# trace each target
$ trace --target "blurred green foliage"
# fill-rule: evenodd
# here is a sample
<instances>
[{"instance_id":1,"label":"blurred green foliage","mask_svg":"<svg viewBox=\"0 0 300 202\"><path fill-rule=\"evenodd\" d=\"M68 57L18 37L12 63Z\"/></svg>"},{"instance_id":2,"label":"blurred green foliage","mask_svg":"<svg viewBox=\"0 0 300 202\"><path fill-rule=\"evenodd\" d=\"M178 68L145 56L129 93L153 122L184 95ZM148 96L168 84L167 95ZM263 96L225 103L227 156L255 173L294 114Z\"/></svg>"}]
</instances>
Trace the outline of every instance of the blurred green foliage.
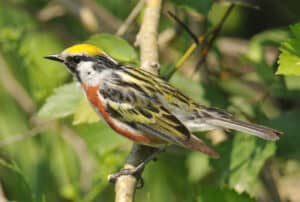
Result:
<instances>
[{"instance_id":1,"label":"blurred green foliage","mask_svg":"<svg viewBox=\"0 0 300 202\"><path fill-rule=\"evenodd\" d=\"M34 0L10 0L0 2L0 142L0 182L5 196L8 200L29 202L40 201L48 202L57 201L113 201L114 195L113 186L107 182L107 175L117 171L121 168L130 150L131 142L119 136L99 120L86 101L78 85L62 65L43 59L43 56L59 52L70 45L81 41L96 44L120 61L138 66L138 52L132 45L140 23L140 16L123 39L107 33L91 34L76 15L69 13L66 4L59 4L64 12L45 21L40 18L39 13L52 6L48 1ZM287 17L286 9L297 4L296 0L291 0L283 7L284 15L276 14L276 20L281 17L281 22L289 22L281 27L274 27L274 20L258 22L250 15L266 12L264 8L254 11L241 1L240 6L235 8L218 38L225 36L242 38L247 45L244 54L232 59L233 56L222 51L219 43L215 44L211 51L211 56L218 62L214 65L208 63L202 67L197 79L191 77L187 68L176 72L170 79L170 83L200 103L223 108L240 118L268 125L281 130L285 133L278 142L267 142L245 134L232 132L224 134L197 134L215 147L222 157L216 160L199 153L173 147L159 157L157 162L149 164L143 174L146 186L136 192L136 201L174 202L231 202L274 201L274 194L262 176L265 165L271 166L273 173L288 170L285 166L291 162L295 165L292 175L300 174L299 149L300 86L299 77L290 75L299 75L299 46L300 27ZM211 1L185 1L171 0L164 3L165 8L175 7L187 24L195 31L205 33L218 23L228 5ZM178 33L161 55L161 75L166 79L174 70L174 63L193 41L177 27ZM120 20L124 20L129 14L137 1L127 1L115 0L111 1L97 0L98 6L103 7ZM25 110L22 104L27 102L16 86L23 88L33 103L33 112ZM166 15L161 15L161 31L176 27ZM281 180L290 173L283 172L275 178L278 190L281 194ZM199 56L197 51L191 59L196 63ZM292 202L297 193L286 196ZM269 29L260 29L264 24L268 24ZM286 183L285 187L300 186ZM76 0L71 5L80 5ZM257 28L251 25L257 23ZM279 67L277 61L279 55Z\"/></svg>"},{"instance_id":2,"label":"blurred green foliage","mask_svg":"<svg viewBox=\"0 0 300 202\"><path fill-rule=\"evenodd\" d=\"M292 38L288 40L283 43L280 49L281 50L281 54L279 60L279 67L277 73L276 71L277 74L290 75L300 75L300 40L300 24L296 24L291 26L290 27L290 33L291 31Z\"/></svg>"}]
</instances>

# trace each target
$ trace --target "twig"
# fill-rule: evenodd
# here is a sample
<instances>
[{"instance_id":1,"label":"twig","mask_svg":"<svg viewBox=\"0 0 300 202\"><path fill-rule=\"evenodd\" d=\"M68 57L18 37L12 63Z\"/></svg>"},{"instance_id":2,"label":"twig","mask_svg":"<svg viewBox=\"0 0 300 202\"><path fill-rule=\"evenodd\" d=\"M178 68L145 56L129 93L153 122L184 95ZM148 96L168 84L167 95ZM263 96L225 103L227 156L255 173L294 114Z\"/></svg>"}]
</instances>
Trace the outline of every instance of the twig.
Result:
<instances>
[{"instance_id":1,"label":"twig","mask_svg":"<svg viewBox=\"0 0 300 202\"><path fill-rule=\"evenodd\" d=\"M199 45L205 46L204 47L201 52L201 57L199 61L196 66L196 67L204 63L206 59L207 54L217 36L222 28L225 21L229 15L232 10L234 6L234 4L231 4L222 18L216 27L212 30L204 35L200 35L197 39L198 42L195 42L195 38L193 35L192 38L194 39L194 43L189 47L187 51L185 51L184 55L177 61L175 65L175 69L178 70L188 59L196 49ZM208 41L207 37L208 38L211 37Z\"/></svg>"},{"instance_id":2,"label":"twig","mask_svg":"<svg viewBox=\"0 0 300 202\"><path fill-rule=\"evenodd\" d=\"M141 58L142 68L155 74L158 74L159 66L158 56L157 37L157 30L159 21L161 5L161 0L148 0L146 5L143 22L139 33L137 37L137 43L139 44L141 52ZM136 187L136 178L131 175L125 175L119 177L115 185L115 202L132 202L134 199L134 195ZM131 169L139 165L154 149L149 147L134 144L134 145L128 158L126 164L124 168Z\"/></svg>"},{"instance_id":3,"label":"twig","mask_svg":"<svg viewBox=\"0 0 300 202\"><path fill-rule=\"evenodd\" d=\"M125 34L129 27L132 23L134 20L138 15L142 9L145 3L145 0L140 0L136 5L128 16L127 18L124 22L119 28L116 33L117 36L121 36Z\"/></svg>"},{"instance_id":4,"label":"twig","mask_svg":"<svg viewBox=\"0 0 300 202\"><path fill-rule=\"evenodd\" d=\"M235 5L233 2L232 5L231 3L220 21L216 27L208 37L211 37L207 40L203 40L206 41L207 41L204 45L202 50L201 51L200 58L196 66L195 70L199 69L201 66L201 65L205 63L208 53L217 37L219 34L225 22Z\"/></svg>"},{"instance_id":5,"label":"twig","mask_svg":"<svg viewBox=\"0 0 300 202\"><path fill-rule=\"evenodd\" d=\"M175 14L170 11L168 11L168 13L178 24L184 28L186 32L190 35L196 44L199 45L199 41L197 36L193 33L187 25L178 18Z\"/></svg>"},{"instance_id":6,"label":"twig","mask_svg":"<svg viewBox=\"0 0 300 202\"><path fill-rule=\"evenodd\" d=\"M62 6L56 3L57 2L50 1L48 5L40 10L37 14L37 18L41 21L45 22L57 17L65 15L66 11L66 9Z\"/></svg>"},{"instance_id":7,"label":"twig","mask_svg":"<svg viewBox=\"0 0 300 202\"><path fill-rule=\"evenodd\" d=\"M282 202L283 200L281 198L278 188L277 183L273 174L271 167L272 161L270 160L268 161L267 161L260 175L260 177L264 186L265 186L270 201L275 202Z\"/></svg>"},{"instance_id":8,"label":"twig","mask_svg":"<svg viewBox=\"0 0 300 202\"><path fill-rule=\"evenodd\" d=\"M0 202L8 202L7 198L5 196L4 189L3 191L2 185L0 182Z\"/></svg>"}]
</instances>

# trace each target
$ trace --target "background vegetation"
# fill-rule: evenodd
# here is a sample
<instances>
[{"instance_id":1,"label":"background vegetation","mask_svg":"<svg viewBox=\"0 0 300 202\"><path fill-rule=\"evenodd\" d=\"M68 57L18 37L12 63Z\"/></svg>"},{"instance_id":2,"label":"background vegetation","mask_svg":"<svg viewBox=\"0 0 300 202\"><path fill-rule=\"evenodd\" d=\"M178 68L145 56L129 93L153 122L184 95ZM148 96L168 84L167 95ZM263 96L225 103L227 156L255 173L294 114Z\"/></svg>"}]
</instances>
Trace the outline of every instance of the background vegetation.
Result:
<instances>
[{"instance_id":1,"label":"background vegetation","mask_svg":"<svg viewBox=\"0 0 300 202\"><path fill-rule=\"evenodd\" d=\"M80 89L71 76L62 65L42 59L45 55L57 53L72 44L88 40L102 47L120 61L128 63L138 64L138 51L132 47L140 24L142 12L130 27L122 39L113 35L137 3L137 1L106 0L80 0L76 1L62 0L0 0L0 156L0 200L22 201L26 202L41 201L50 202L57 201L113 201L113 186L107 182L107 175L121 168L131 147L131 142L119 136L95 117L82 95ZM244 134L218 131L198 134L218 150L222 157L216 160L195 152L173 147L159 157L158 161L149 164L143 174L146 183L143 189L137 191L136 201L175 202L201 202L300 201L300 154L299 150L300 140L300 82L299 78L300 70L300 25L296 24L299 19L300 2L296 0L283 1L275 0L258 3L251 1L239 1L232 11L214 44L205 62L195 71L202 50L201 46L170 79L171 83L199 102L228 110L240 118L271 126L281 130L285 133L278 142L269 142ZM192 1L166 0L163 5L160 28L160 49L161 73L164 78L174 71L175 64L193 42L190 36L166 14L168 10L172 11L190 27L198 36L214 29L224 14L229 5L211 0Z\"/></svg>"}]
</instances>

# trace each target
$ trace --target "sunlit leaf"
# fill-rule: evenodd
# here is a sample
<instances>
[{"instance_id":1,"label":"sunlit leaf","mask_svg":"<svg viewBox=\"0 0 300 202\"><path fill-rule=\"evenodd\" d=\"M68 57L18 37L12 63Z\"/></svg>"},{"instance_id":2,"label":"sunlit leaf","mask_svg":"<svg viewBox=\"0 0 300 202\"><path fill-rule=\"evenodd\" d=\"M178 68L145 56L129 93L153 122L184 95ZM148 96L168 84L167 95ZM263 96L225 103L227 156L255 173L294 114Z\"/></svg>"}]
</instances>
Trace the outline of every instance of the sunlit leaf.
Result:
<instances>
[{"instance_id":1,"label":"sunlit leaf","mask_svg":"<svg viewBox=\"0 0 300 202\"><path fill-rule=\"evenodd\" d=\"M296 24L291 26L290 27L290 31L292 36L293 37L288 40L282 43L282 44L280 48L281 53L279 57L279 62L278 60L279 65L278 72L277 70L276 74L290 75L300 75L300 24Z\"/></svg>"},{"instance_id":2,"label":"sunlit leaf","mask_svg":"<svg viewBox=\"0 0 300 202\"><path fill-rule=\"evenodd\" d=\"M98 116L94 110L93 110L91 105L90 105L86 99L87 98L83 98L80 102L78 106L75 111L74 116L73 124L88 123L94 123L99 121L99 114Z\"/></svg>"},{"instance_id":3,"label":"sunlit leaf","mask_svg":"<svg viewBox=\"0 0 300 202\"><path fill-rule=\"evenodd\" d=\"M44 59L43 57L50 54L55 54L61 51L63 48L60 43L56 38L51 35L47 33L30 33L23 39L21 45L20 50L20 54L23 58L24 64L25 62L28 81L30 84L30 90L34 98L39 101L49 95L52 90L64 81L69 74L66 69L62 64Z\"/></svg>"},{"instance_id":4,"label":"sunlit leaf","mask_svg":"<svg viewBox=\"0 0 300 202\"><path fill-rule=\"evenodd\" d=\"M190 181L195 183L196 182L200 180L203 177L207 175L210 170L211 172L211 167L209 164L209 157L200 153L201 152L192 152L188 155L187 162L186 162L189 172L189 177L188 175Z\"/></svg>"},{"instance_id":5,"label":"sunlit leaf","mask_svg":"<svg viewBox=\"0 0 300 202\"><path fill-rule=\"evenodd\" d=\"M21 171L16 165L10 164L1 159L0 160L0 175L1 183L3 187L6 191L6 195L8 200L13 201L32 202L34 201L32 192L23 173Z\"/></svg>"},{"instance_id":6,"label":"sunlit leaf","mask_svg":"<svg viewBox=\"0 0 300 202\"><path fill-rule=\"evenodd\" d=\"M234 140L232 154L231 152L230 174L229 185L236 190L240 192L245 191L249 191L249 192L253 191L254 186L259 177L260 171L268 158L269 158L274 154L275 150L275 143L265 141L252 136L244 136L246 134L238 133Z\"/></svg>"},{"instance_id":7,"label":"sunlit leaf","mask_svg":"<svg viewBox=\"0 0 300 202\"><path fill-rule=\"evenodd\" d=\"M135 50L128 42L123 39L113 35L105 34L98 34L90 37L86 42L97 46L104 50L106 52L118 61L126 63L132 63L137 64L139 60L138 61L138 56L136 51Z\"/></svg>"},{"instance_id":8,"label":"sunlit leaf","mask_svg":"<svg viewBox=\"0 0 300 202\"><path fill-rule=\"evenodd\" d=\"M43 105L38 114L40 117L48 119L53 119L65 117L74 113L77 109L79 103L83 96L83 92L82 94L80 87L76 84L78 83L70 83L57 88L52 96L48 97L45 104Z\"/></svg>"},{"instance_id":9,"label":"sunlit leaf","mask_svg":"<svg viewBox=\"0 0 300 202\"><path fill-rule=\"evenodd\" d=\"M198 189L200 189L200 191L197 198L198 198L197 202L253 202L257 201L249 197L249 195L245 194L246 193L240 194L238 193L233 190L227 189L222 189L214 187L208 186L202 186Z\"/></svg>"},{"instance_id":10,"label":"sunlit leaf","mask_svg":"<svg viewBox=\"0 0 300 202\"><path fill-rule=\"evenodd\" d=\"M267 159L273 155L275 151L275 144L272 142L268 142L264 140L259 139L256 137L240 133L236 133L233 140L227 141L220 146L218 150L221 155L220 160L212 160L212 165L217 169L223 183L228 184L232 188L239 192L247 191L247 192L251 193L255 190L255 186L259 179L259 173Z\"/></svg>"},{"instance_id":11,"label":"sunlit leaf","mask_svg":"<svg viewBox=\"0 0 300 202\"><path fill-rule=\"evenodd\" d=\"M177 88L186 95L203 104L207 104L207 101L203 99L204 95L204 90L202 86L198 83L194 81L191 81L188 77L184 75L179 72L175 72L177 73L174 73L170 80L170 83Z\"/></svg>"}]
</instances>

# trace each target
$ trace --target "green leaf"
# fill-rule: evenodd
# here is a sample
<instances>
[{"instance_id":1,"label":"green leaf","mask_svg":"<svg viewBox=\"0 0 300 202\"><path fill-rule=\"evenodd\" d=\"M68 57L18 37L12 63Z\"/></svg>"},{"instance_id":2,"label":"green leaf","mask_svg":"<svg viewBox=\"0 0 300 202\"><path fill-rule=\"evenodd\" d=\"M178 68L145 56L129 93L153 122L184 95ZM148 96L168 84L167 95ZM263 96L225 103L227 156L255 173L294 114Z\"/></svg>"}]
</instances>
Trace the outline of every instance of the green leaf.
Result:
<instances>
[{"instance_id":1,"label":"green leaf","mask_svg":"<svg viewBox=\"0 0 300 202\"><path fill-rule=\"evenodd\" d=\"M191 152L188 156L186 162L187 166L189 173L188 171L189 176L188 177L190 181L195 183L197 182L207 175L211 170L211 166L209 164L209 157L200 153L201 152Z\"/></svg>"},{"instance_id":2,"label":"green leaf","mask_svg":"<svg viewBox=\"0 0 300 202\"><path fill-rule=\"evenodd\" d=\"M83 95L77 83L70 83L57 88L52 96L48 97L45 104L42 107L38 113L38 114L41 118L52 119L60 118L65 117L72 114L76 111L81 99L82 99Z\"/></svg>"},{"instance_id":3,"label":"green leaf","mask_svg":"<svg viewBox=\"0 0 300 202\"><path fill-rule=\"evenodd\" d=\"M55 62L44 59L43 56L47 55L60 52L63 48L58 40L53 36L47 33L37 33L31 33L26 35L26 37L22 40L20 50L20 54L23 58L23 61L26 66L27 78L30 85L30 89L31 93L35 99L39 101L43 99L50 94L52 90L63 82L69 74L66 69L63 65Z\"/></svg>"},{"instance_id":4,"label":"green leaf","mask_svg":"<svg viewBox=\"0 0 300 202\"><path fill-rule=\"evenodd\" d=\"M27 117L24 113L18 106L15 102L13 98L8 95L3 88L1 84L0 85L0 98L1 96L0 103L0 135L1 139L6 138L14 134L23 133L28 130L26 121Z\"/></svg>"},{"instance_id":5,"label":"green leaf","mask_svg":"<svg viewBox=\"0 0 300 202\"><path fill-rule=\"evenodd\" d=\"M161 78L167 81L168 81L176 70L174 64L170 64L166 65L162 65L160 68L160 70L159 74Z\"/></svg>"},{"instance_id":6,"label":"green leaf","mask_svg":"<svg viewBox=\"0 0 300 202\"><path fill-rule=\"evenodd\" d=\"M217 170L220 175L220 178L223 183L229 184L229 186L239 192L248 191L246 192L253 193L255 190L255 186L258 181L259 173L267 159L273 155L275 151L275 144L272 142L268 142L264 140L259 139L253 136L240 133L236 133L234 137L233 141L227 141L221 144L217 149L222 155L220 160L211 160L212 164Z\"/></svg>"},{"instance_id":7,"label":"green leaf","mask_svg":"<svg viewBox=\"0 0 300 202\"><path fill-rule=\"evenodd\" d=\"M98 123L88 124L84 124L76 125L75 127L78 132L83 139L84 139L87 144L89 149L97 156L99 155L100 156L111 150L120 146L120 144L124 144L130 145L128 140L115 132L108 126L105 123L101 122L96 122Z\"/></svg>"},{"instance_id":8,"label":"green leaf","mask_svg":"<svg viewBox=\"0 0 300 202\"><path fill-rule=\"evenodd\" d=\"M170 80L170 83L177 88L186 95L192 98L196 101L203 104L207 104L207 101L203 99L204 95L204 91L202 86L200 86L198 82L194 81L193 81L184 75L179 72L175 72L172 76Z\"/></svg>"},{"instance_id":9,"label":"green leaf","mask_svg":"<svg viewBox=\"0 0 300 202\"><path fill-rule=\"evenodd\" d=\"M36 201L33 199L33 195L31 190L24 175L21 171L16 165L12 164L10 164L1 159L0 160L0 176L3 187L6 191L6 195L9 201L14 201L31 202Z\"/></svg>"},{"instance_id":10,"label":"green leaf","mask_svg":"<svg viewBox=\"0 0 300 202\"><path fill-rule=\"evenodd\" d=\"M288 40L282 43L281 47L280 48L281 53L279 57L279 62L278 60L279 65L278 72L277 70L276 74L290 75L300 75L300 24L296 24L291 26L290 25L290 30L292 37Z\"/></svg>"},{"instance_id":11,"label":"green leaf","mask_svg":"<svg viewBox=\"0 0 300 202\"><path fill-rule=\"evenodd\" d=\"M231 162L230 166L231 174L229 182L229 185L234 188L238 191L246 191L251 192L259 177L259 173L267 159L274 155L275 149L275 143L265 141L252 136L245 136L245 134L238 133L234 140L233 146L233 150L231 154Z\"/></svg>"},{"instance_id":12,"label":"green leaf","mask_svg":"<svg viewBox=\"0 0 300 202\"><path fill-rule=\"evenodd\" d=\"M285 158L293 158L299 160L300 160L300 152L299 148L300 142L300 138L299 134L300 128L299 120L300 114L300 109L295 108L293 111L286 112L286 113L275 119L268 122L271 126L284 132L277 144L278 144L278 155Z\"/></svg>"},{"instance_id":13,"label":"green leaf","mask_svg":"<svg viewBox=\"0 0 300 202\"><path fill-rule=\"evenodd\" d=\"M87 43L95 45L98 47L102 49L111 56L117 60L121 62L128 63L138 64L138 61L139 62L137 53L133 47L129 45L129 43L123 39L115 36L114 35L104 34L98 34L90 37L86 42Z\"/></svg>"},{"instance_id":14,"label":"green leaf","mask_svg":"<svg viewBox=\"0 0 300 202\"><path fill-rule=\"evenodd\" d=\"M184 162L186 156L182 154L178 154L177 152L171 153L164 153L159 156L159 160L155 163L149 163L143 174L144 178L147 183L147 189L141 189L141 192L137 192L136 201L151 202L172 202L176 201L181 202L181 201L188 202L194 202L196 197L193 188L192 184L189 182L187 174L188 172L186 164ZM168 149L169 152L172 149Z\"/></svg>"},{"instance_id":15,"label":"green leaf","mask_svg":"<svg viewBox=\"0 0 300 202\"><path fill-rule=\"evenodd\" d=\"M255 200L251 198L250 197L250 196L245 193L241 194L238 193L233 190L227 189L222 189L214 187L208 186L201 186L200 188L200 192L198 193L197 202L255 202Z\"/></svg>"},{"instance_id":16,"label":"green leaf","mask_svg":"<svg viewBox=\"0 0 300 202\"><path fill-rule=\"evenodd\" d=\"M94 123L99 121L99 117L96 113L92 108L92 107L88 102L86 99L87 98L82 98L80 102L78 107L76 109L74 114L74 118L73 123L74 125L82 123Z\"/></svg>"}]
</instances>

